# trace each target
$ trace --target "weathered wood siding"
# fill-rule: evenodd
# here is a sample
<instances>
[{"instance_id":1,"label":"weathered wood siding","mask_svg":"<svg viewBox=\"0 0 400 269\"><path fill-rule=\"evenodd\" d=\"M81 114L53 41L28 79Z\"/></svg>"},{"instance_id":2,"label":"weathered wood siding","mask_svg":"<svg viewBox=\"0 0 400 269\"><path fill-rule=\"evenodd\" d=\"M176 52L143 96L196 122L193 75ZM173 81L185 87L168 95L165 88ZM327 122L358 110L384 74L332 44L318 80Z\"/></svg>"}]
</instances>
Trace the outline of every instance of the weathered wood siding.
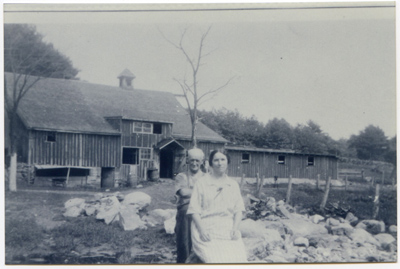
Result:
<instances>
[{"instance_id":1,"label":"weathered wood siding","mask_svg":"<svg viewBox=\"0 0 400 269\"><path fill-rule=\"evenodd\" d=\"M56 132L56 142L46 142L46 138L49 132L39 131L31 131L29 139L30 159L30 163L33 164L59 165L66 166L93 167L119 167L121 164L121 143L120 136L86 134L70 133L64 133Z\"/></svg>"},{"instance_id":2,"label":"weathered wood siding","mask_svg":"<svg viewBox=\"0 0 400 269\"><path fill-rule=\"evenodd\" d=\"M145 148L151 148L162 140L170 137L172 132L172 124L162 124L162 134L140 133L136 133L132 132L134 121L122 120L122 146L132 147Z\"/></svg>"},{"instance_id":3,"label":"weathered wood siding","mask_svg":"<svg viewBox=\"0 0 400 269\"><path fill-rule=\"evenodd\" d=\"M228 174L232 176L238 177L244 174L248 177L255 177L258 172L260 176L271 177L277 176L281 178L287 178L291 175L295 178L305 178L316 179L319 173L322 179L329 177L329 176L336 180L337 176L337 159L333 157L315 156L314 157L314 166L307 166L308 156L312 156L314 155L299 155L275 153L251 152L245 152L250 154L251 158L249 163L242 163L242 151L228 151L231 161L228 171ZM285 164L278 164L278 156L285 156Z\"/></svg>"}]
</instances>

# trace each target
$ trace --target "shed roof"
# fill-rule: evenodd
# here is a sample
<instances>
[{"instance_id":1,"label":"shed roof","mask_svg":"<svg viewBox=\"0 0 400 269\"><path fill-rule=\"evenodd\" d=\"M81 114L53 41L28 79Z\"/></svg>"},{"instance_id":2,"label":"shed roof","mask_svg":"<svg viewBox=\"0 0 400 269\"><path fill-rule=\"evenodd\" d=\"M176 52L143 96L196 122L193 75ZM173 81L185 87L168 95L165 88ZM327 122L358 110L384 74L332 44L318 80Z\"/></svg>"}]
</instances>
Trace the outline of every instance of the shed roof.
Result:
<instances>
[{"instance_id":1,"label":"shed roof","mask_svg":"<svg viewBox=\"0 0 400 269\"><path fill-rule=\"evenodd\" d=\"M129 90L117 87L89 83L81 81L45 78L39 81L32 87L21 101L18 113L28 128L37 129L46 129L64 131L89 132L97 133L114 134L119 133L106 122L106 117L121 117L127 119L155 122L173 122L173 137L178 138L191 138L191 126L189 114L176 99L172 93L139 89ZM199 122L197 128L197 139L201 140L223 142L228 142L209 128ZM10 94L13 77L11 73L5 73L8 91Z\"/></svg>"},{"instance_id":2,"label":"shed roof","mask_svg":"<svg viewBox=\"0 0 400 269\"><path fill-rule=\"evenodd\" d=\"M244 146L226 146L225 148L228 150L236 151L251 152L256 152L275 153L281 154L296 155L300 155L315 156L328 157L332 157L337 158L337 156L333 155L325 154L321 154L305 153L297 152L293 150L285 149L276 149L264 148L260 148Z\"/></svg>"}]
</instances>

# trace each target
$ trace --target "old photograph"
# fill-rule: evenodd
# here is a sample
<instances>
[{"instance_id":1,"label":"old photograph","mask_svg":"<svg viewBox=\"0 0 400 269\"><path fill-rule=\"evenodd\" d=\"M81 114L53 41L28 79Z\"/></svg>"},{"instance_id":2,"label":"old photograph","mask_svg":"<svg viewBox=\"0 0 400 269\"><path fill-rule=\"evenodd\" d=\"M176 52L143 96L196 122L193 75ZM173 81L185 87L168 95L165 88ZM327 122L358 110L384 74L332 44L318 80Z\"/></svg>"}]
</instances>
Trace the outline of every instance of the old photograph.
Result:
<instances>
[{"instance_id":1,"label":"old photograph","mask_svg":"<svg viewBox=\"0 0 400 269\"><path fill-rule=\"evenodd\" d=\"M398 259L397 221L396 32L396 1L359 2L322 2L267 3L127 4L95 3L87 4L5 3L3 7L4 67L3 86L4 114L2 172L4 176L4 264L9 265L123 265L220 264L265 265L331 264L359 266L376 263L389 267L396 266Z\"/></svg>"}]
</instances>

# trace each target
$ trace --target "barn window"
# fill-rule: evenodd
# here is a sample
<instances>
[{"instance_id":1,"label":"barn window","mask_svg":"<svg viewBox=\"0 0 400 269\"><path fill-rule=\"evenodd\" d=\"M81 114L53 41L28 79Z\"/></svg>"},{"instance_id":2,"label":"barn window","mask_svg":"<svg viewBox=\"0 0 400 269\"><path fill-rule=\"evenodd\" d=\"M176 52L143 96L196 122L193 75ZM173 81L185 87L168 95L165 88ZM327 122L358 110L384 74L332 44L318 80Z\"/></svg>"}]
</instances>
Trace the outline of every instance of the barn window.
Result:
<instances>
[{"instance_id":1,"label":"barn window","mask_svg":"<svg viewBox=\"0 0 400 269\"><path fill-rule=\"evenodd\" d=\"M138 133L152 133L153 131L153 127L152 123L134 122L133 127L133 132Z\"/></svg>"},{"instance_id":2,"label":"barn window","mask_svg":"<svg viewBox=\"0 0 400 269\"><path fill-rule=\"evenodd\" d=\"M135 148L123 148L123 154L122 163L125 164L138 164L138 153L139 149Z\"/></svg>"},{"instance_id":3,"label":"barn window","mask_svg":"<svg viewBox=\"0 0 400 269\"><path fill-rule=\"evenodd\" d=\"M149 148L141 148L140 151L140 159L151 159L151 151L153 151Z\"/></svg>"},{"instance_id":4,"label":"barn window","mask_svg":"<svg viewBox=\"0 0 400 269\"><path fill-rule=\"evenodd\" d=\"M56 133L54 132L48 132L46 138L46 142L56 142Z\"/></svg>"},{"instance_id":5,"label":"barn window","mask_svg":"<svg viewBox=\"0 0 400 269\"><path fill-rule=\"evenodd\" d=\"M153 134L162 134L162 124L158 123L154 123L153 126Z\"/></svg>"},{"instance_id":6,"label":"barn window","mask_svg":"<svg viewBox=\"0 0 400 269\"><path fill-rule=\"evenodd\" d=\"M250 163L250 154L248 153L242 153L241 163Z\"/></svg>"},{"instance_id":7,"label":"barn window","mask_svg":"<svg viewBox=\"0 0 400 269\"><path fill-rule=\"evenodd\" d=\"M278 164L283 164L284 166L285 162L285 156L283 155L279 155L278 158Z\"/></svg>"},{"instance_id":8,"label":"barn window","mask_svg":"<svg viewBox=\"0 0 400 269\"><path fill-rule=\"evenodd\" d=\"M313 156L309 156L307 161L307 165L310 166L314 166L314 157Z\"/></svg>"}]
</instances>

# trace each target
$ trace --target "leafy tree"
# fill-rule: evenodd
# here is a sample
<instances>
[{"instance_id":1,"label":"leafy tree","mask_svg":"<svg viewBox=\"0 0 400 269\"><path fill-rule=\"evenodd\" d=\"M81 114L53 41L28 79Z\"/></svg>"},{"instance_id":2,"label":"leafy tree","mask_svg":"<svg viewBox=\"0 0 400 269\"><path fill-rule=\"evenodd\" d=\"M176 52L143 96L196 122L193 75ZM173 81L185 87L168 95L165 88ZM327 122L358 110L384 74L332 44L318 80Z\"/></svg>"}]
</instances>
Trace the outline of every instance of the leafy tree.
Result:
<instances>
[{"instance_id":1,"label":"leafy tree","mask_svg":"<svg viewBox=\"0 0 400 269\"><path fill-rule=\"evenodd\" d=\"M57 78L74 79L79 71L72 66L72 64L70 60L55 49L52 44L47 43L43 41L43 36L36 31L36 27L32 25L22 24L4 24L4 71L12 73L12 80L8 81L5 76L5 107L9 122L8 128L10 141L9 149L9 153L11 157L9 178L10 188L11 191L16 191L16 169L18 134L16 131L17 112L20 102L30 89L41 79L50 77Z\"/></svg>"},{"instance_id":2,"label":"leafy tree","mask_svg":"<svg viewBox=\"0 0 400 269\"><path fill-rule=\"evenodd\" d=\"M239 145L244 145L257 146L262 142L260 142L263 130L263 124L261 123L253 116L249 118L243 117L237 110L233 111L228 110L224 108L223 109L211 111L199 111L199 117L201 122L234 144Z\"/></svg>"},{"instance_id":3,"label":"leafy tree","mask_svg":"<svg viewBox=\"0 0 400 269\"><path fill-rule=\"evenodd\" d=\"M360 132L359 135L352 135L349 140L349 148L354 148L357 153L357 158L365 160L380 160L380 161L384 160L384 156L388 149L389 145L388 140L383 131L383 130L376 126L370 125Z\"/></svg>"},{"instance_id":4,"label":"leafy tree","mask_svg":"<svg viewBox=\"0 0 400 269\"><path fill-rule=\"evenodd\" d=\"M293 129L291 125L284 119L274 118L268 122L265 126L263 136L263 145L269 148L278 149L291 149L293 145L293 139L294 141L293 133Z\"/></svg>"},{"instance_id":5,"label":"leafy tree","mask_svg":"<svg viewBox=\"0 0 400 269\"><path fill-rule=\"evenodd\" d=\"M327 134L323 132L318 124L310 120L309 120L306 125L297 125L294 129L294 146L295 150L305 153L325 154L329 154L338 155L338 149L337 142L334 140Z\"/></svg>"}]
</instances>

